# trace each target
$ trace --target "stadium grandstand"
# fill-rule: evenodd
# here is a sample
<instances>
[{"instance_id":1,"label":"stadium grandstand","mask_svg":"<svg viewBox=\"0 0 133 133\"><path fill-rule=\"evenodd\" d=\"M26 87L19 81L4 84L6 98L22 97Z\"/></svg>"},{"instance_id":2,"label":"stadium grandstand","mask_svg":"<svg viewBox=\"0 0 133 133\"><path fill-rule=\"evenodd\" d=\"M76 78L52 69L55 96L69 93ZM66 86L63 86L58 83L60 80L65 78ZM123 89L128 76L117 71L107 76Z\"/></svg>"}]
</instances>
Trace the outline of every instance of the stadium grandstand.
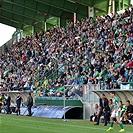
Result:
<instances>
[{"instance_id":1,"label":"stadium grandstand","mask_svg":"<svg viewBox=\"0 0 133 133\"><path fill-rule=\"evenodd\" d=\"M93 105L99 102L99 97L103 92L109 100L110 98L109 91L115 91L117 96L122 100L125 105L128 99L133 105L133 4L133 0L0 0L0 23L2 23L16 28L16 31L13 35L12 39L0 47L0 92L3 96L9 93L14 102L19 91L24 99L23 104L26 104L27 93L31 92L34 99L33 116L40 116L54 118L80 118L89 119L91 114L94 113ZM27 114L27 110L26 106L23 106L21 112L25 115Z\"/></svg>"}]
</instances>

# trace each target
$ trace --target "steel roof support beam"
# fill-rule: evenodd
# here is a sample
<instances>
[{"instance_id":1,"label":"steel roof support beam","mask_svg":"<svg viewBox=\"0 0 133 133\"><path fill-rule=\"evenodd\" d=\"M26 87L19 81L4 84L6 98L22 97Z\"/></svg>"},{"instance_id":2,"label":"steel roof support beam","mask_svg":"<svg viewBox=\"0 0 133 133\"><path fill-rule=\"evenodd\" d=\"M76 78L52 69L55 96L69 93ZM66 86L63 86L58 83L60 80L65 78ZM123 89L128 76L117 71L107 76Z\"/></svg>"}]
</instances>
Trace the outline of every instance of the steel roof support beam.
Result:
<instances>
[{"instance_id":1,"label":"steel roof support beam","mask_svg":"<svg viewBox=\"0 0 133 133\"><path fill-rule=\"evenodd\" d=\"M129 0L127 4L127 2L124 2L123 1L124 5L129 6L130 2Z\"/></svg>"},{"instance_id":2,"label":"steel roof support beam","mask_svg":"<svg viewBox=\"0 0 133 133\"><path fill-rule=\"evenodd\" d=\"M105 12L109 12L107 11L102 9L94 6L95 9Z\"/></svg>"},{"instance_id":3,"label":"steel roof support beam","mask_svg":"<svg viewBox=\"0 0 133 133\"><path fill-rule=\"evenodd\" d=\"M50 6L49 7L48 12L45 12L56 17L60 17L60 15L55 15L54 13L50 13L50 9L51 7L56 9L53 9L56 10L58 9L59 11L59 9L67 12L68 13L72 13L70 10L69 12L65 10L64 9L53 5L44 1L39 0L35 0L38 2L44 5Z\"/></svg>"},{"instance_id":4,"label":"steel roof support beam","mask_svg":"<svg viewBox=\"0 0 133 133\"><path fill-rule=\"evenodd\" d=\"M28 26L32 26L30 23L28 23L18 20L13 19L12 17L8 17L8 19L6 16L2 15L0 15L1 17L9 20L13 22L19 23L24 25L25 26L30 25ZM33 26L34 26L40 29L42 28L40 27L39 27L34 24Z\"/></svg>"},{"instance_id":5,"label":"steel roof support beam","mask_svg":"<svg viewBox=\"0 0 133 133\"><path fill-rule=\"evenodd\" d=\"M5 0L2 1L8 3L15 5L26 8L30 10L36 11L37 12L39 10L36 10L33 8L28 7L28 6L16 3L11 1Z\"/></svg>"},{"instance_id":6,"label":"steel roof support beam","mask_svg":"<svg viewBox=\"0 0 133 133\"><path fill-rule=\"evenodd\" d=\"M108 12L107 11L94 6L95 5L89 5L88 3L82 2L76 0L75 2L79 3L80 5L89 6L93 6L95 8L104 12ZM94 2L96 2L95 0ZM93 4L94 4L94 3L93 2Z\"/></svg>"},{"instance_id":7,"label":"steel roof support beam","mask_svg":"<svg viewBox=\"0 0 133 133\"><path fill-rule=\"evenodd\" d=\"M1 15L0 17L8 20L17 24L22 24L23 26L27 24L25 23L21 22L17 20L13 20L12 18L8 18L4 16Z\"/></svg>"},{"instance_id":8,"label":"steel roof support beam","mask_svg":"<svg viewBox=\"0 0 133 133\"><path fill-rule=\"evenodd\" d=\"M36 0L37 2L51 6L56 8L60 8L62 10L67 12L74 13L74 10L69 10L65 8L58 6L54 5L50 2L51 3L45 2L47 1Z\"/></svg>"},{"instance_id":9,"label":"steel roof support beam","mask_svg":"<svg viewBox=\"0 0 133 133\"><path fill-rule=\"evenodd\" d=\"M52 16L59 17L60 17L60 14L57 15L57 12L56 14L52 11L50 11L54 9L50 9L54 7L50 6L49 5L49 10L46 12L43 11L45 10L41 8L39 9L40 8L36 6L36 10L35 8L31 8L28 6L21 4L14 2L16 1L12 2L14 1L3 0L3 2L4 2L18 6L28 9L32 11L34 11L34 12L39 14L40 11L40 18L42 19L36 18L37 23L39 19L40 21L44 20L45 22L48 17L49 19L49 16L45 16L45 13ZM62 18L67 19L64 17L67 17L63 15ZM48 5L44 4L42 5L46 6ZM67 15L68 17L72 15ZM36 22L34 21L32 24L33 24ZM37 3L39 3L38 1ZM33 18L35 18L34 16ZM59 8L58 9L59 11Z\"/></svg>"},{"instance_id":10,"label":"steel roof support beam","mask_svg":"<svg viewBox=\"0 0 133 133\"><path fill-rule=\"evenodd\" d=\"M29 16L19 13L18 12L9 10L4 8L0 8L0 10L2 10L16 14L26 18L31 19L37 21L39 20L34 18L33 18Z\"/></svg>"},{"instance_id":11,"label":"steel roof support beam","mask_svg":"<svg viewBox=\"0 0 133 133\"><path fill-rule=\"evenodd\" d=\"M22 15L23 13L24 15L25 9L24 7ZM24 16L22 21L24 21L25 17ZM25 0L24 3L25 5ZM12 3L12 5L13 5L13 4Z\"/></svg>"},{"instance_id":12,"label":"steel roof support beam","mask_svg":"<svg viewBox=\"0 0 133 133\"><path fill-rule=\"evenodd\" d=\"M18 6L23 7L25 10L25 8L33 11L37 13L38 12L40 11L38 9L37 11L37 7L36 5L36 9L28 7L28 5L27 7L25 3L24 5L16 3L11 1L5 0L2 1L4 2ZM34 17L35 19L35 16Z\"/></svg>"},{"instance_id":13,"label":"steel roof support beam","mask_svg":"<svg viewBox=\"0 0 133 133\"><path fill-rule=\"evenodd\" d=\"M76 11L79 5L78 6L76 5L75 9L72 9L72 10L64 8L65 2L65 0L64 1L63 7L54 5L51 3L49 3L45 1L40 0L36 0L36 1L46 5L48 5L52 7L57 8L62 10L62 12L65 11L69 13L76 13ZM78 14L85 16L84 14L80 13ZM70 3L70 2L69 1L69 3ZM75 2L75 4L76 4L76 3Z\"/></svg>"},{"instance_id":14,"label":"steel roof support beam","mask_svg":"<svg viewBox=\"0 0 133 133\"><path fill-rule=\"evenodd\" d=\"M31 19L34 20L38 20L36 19L32 19L31 17L18 13L7 9L1 8L0 9L1 10L2 10L13 13L17 15L19 15L25 18ZM40 29L42 28L37 26L34 24L40 22L38 21L33 21L33 23L31 24L32 23L27 23L27 25L32 25L38 28ZM12 18L11 19L15 21L17 21ZM42 21L41 18L40 21ZM25 21L24 23L26 24ZM21 22L22 22L22 21L21 20Z\"/></svg>"},{"instance_id":15,"label":"steel roof support beam","mask_svg":"<svg viewBox=\"0 0 133 133\"><path fill-rule=\"evenodd\" d=\"M6 0L3 0L3 2L4 2L16 5L22 7L23 7L36 12L43 12L45 11L43 11L39 9L38 11L37 6L35 10L35 8L31 8L25 5L20 4ZM52 15L56 17L60 17L60 16L55 14L52 12L45 12L46 13L49 15ZM44 19L45 21L46 19L46 15ZM44 5L46 5L45 3ZM52 6L51 5L51 7L52 7ZM58 7L58 9L59 9L59 8Z\"/></svg>"},{"instance_id":16,"label":"steel roof support beam","mask_svg":"<svg viewBox=\"0 0 133 133\"><path fill-rule=\"evenodd\" d=\"M107 15L109 12L109 0L108 0L106 9L107 11Z\"/></svg>"},{"instance_id":17,"label":"steel roof support beam","mask_svg":"<svg viewBox=\"0 0 133 133\"><path fill-rule=\"evenodd\" d=\"M31 25L30 23L21 21L20 20L16 20L11 17L6 17L8 16L1 15L2 17L8 19L8 20L12 20L12 22L21 23L19 24L24 24L24 26L30 25L28 26L32 25L30 26L36 26L36 27L40 29L42 28L35 25L35 23Z\"/></svg>"},{"instance_id":18,"label":"steel roof support beam","mask_svg":"<svg viewBox=\"0 0 133 133\"><path fill-rule=\"evenodd\" d=\"M12 21L2 16L0 16L1 19L0 20L1 23L12 26L13 27L19 28L22 29L23 28L23 24L22 24L18 26L18 22L16 21ZM8 21L5 21L6 20Z\"/></svg>"}]
</instances>

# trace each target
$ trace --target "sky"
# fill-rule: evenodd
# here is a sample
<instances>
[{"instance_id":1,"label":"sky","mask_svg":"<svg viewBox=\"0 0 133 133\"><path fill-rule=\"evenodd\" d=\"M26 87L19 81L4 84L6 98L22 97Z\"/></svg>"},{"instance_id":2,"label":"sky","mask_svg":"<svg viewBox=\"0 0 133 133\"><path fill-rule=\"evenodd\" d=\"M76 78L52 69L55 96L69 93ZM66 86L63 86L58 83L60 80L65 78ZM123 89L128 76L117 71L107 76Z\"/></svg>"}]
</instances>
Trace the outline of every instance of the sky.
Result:
<instances>
[{"instance_id":1,"label":"sky","mask_svg":"<svg viewBox=\"0 0 133 133\"><path fill-rule=\"evenodd\" d=\"M6 43L6 42L12 38L12 34L15 33L13 32L17 30L13 27L5 25L0 23L0 46L1 46Z\"/></svg>"}]
</instances>

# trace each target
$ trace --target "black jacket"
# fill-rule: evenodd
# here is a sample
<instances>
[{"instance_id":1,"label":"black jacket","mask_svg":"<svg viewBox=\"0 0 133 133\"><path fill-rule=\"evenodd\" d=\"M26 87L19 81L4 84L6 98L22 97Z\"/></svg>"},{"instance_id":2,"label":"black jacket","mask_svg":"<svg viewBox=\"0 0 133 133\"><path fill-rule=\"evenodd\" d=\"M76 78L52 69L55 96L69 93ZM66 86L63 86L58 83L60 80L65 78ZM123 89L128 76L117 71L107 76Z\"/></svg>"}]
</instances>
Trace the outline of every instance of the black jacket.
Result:
<instances>
[{"instance_id":1,"label":"black jacket","mask_svg":"<svg viewBox=\"0 0 133 133\"><path fill-rule=\"evenodd\" d=\"M6 105L9 106L10 106L11 101L11 97L9 95L8 98L6 100Z\"/></svg>"},{"instance_id":2,"label":"black jacket","mask_svg":"<svg viewBox=\"0 0 133 133\"><path fill-rule=\"evenodd\" d=\"M16 104L21 104L22 98L21 96L17 96L16 100Z\"/></svg>"},{"instance_id":3,"label":"black jacket","mask_svg":"<svg viewBox=\"0 0 133 133\"><path fill-rule=\"evenodd\" d=\"M129 113L133 113L133 105L130 104L127 108L127 112Z\"/></svg>"},{"instance_id":4,"label":"black jacket","mask_svg":"<svg viewBox=\"0 0 133 133\"><path fill-rule=\"evenodd\" d=\"M106 110L109 110L108 99L106 98L105 97L102 101L101 97L99 101L100 110L104 110L102 109ZM104 100L104 104L103 102Z\"/></svg>"},{"instance_id":5,"label":"black jacket","mask_svg":"<svg viewBox=\"0 0 133 133\"><path fill-rule=\"evenodd\" d=\"M32 96L28 96L27 101L27 106L33 106L33 100Z\"/></svg>"}]
</instances>

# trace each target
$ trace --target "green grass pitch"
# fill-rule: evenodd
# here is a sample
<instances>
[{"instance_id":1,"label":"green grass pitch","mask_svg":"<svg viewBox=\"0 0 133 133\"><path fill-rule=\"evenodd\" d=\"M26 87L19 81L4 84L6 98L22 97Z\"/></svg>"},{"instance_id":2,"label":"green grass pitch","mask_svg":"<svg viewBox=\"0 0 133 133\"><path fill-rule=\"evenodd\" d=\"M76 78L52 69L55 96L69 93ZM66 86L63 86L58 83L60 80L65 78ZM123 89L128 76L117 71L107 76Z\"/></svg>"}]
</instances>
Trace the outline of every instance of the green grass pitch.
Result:
<instances>
[{"instance_id":1,"label":"green grass pitch","mask_svg":"<svg viewBox=\"0 0 133 133\"><path fill-rule=\"evenodd\" d=\"M94 126L94 123L92 123L87 120L68 120L68 122L65 122L61 119L50 119L38 117L19 116L13 115L9 115L1 114L0 117L0 133L107 133L106 129L107 130L109 126L109 123L107 127L102 126L104 125L103 124L102 122L99 126ZM125 133L133 133L133 125L124 125L125 131L126 129ZM118 124L114 124L114 130L108 133L117 133L120 129Z\"/></svg>"}]
</instances>

